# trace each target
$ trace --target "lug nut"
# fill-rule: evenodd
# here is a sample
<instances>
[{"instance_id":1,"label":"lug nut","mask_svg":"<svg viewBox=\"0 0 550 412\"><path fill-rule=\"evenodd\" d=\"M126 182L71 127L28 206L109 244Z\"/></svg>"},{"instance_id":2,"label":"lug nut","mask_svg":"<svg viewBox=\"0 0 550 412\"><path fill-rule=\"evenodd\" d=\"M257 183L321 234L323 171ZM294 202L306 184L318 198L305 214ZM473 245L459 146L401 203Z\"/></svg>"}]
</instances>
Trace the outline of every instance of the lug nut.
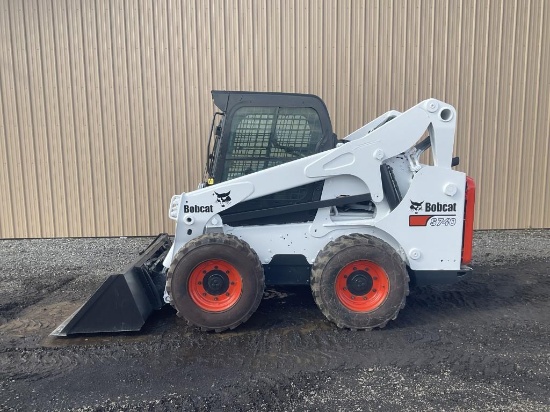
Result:
<instances>
[{"instance_id":1,"label":"lug nut","mask_svg":"<svg viewBox=\"0 0 550 412\"><path fill-rule=\"evenodd\" d=\"M200 281L199 280L198 285L202 285L202 282Z\"/></svg>"},{"instance_id":2,"label":"lug nut","mask_svg":"<svg viewBox=\"0 0 550 412\"><path fill-rule=\"evenodd\" d=\"M218 301L218 297L215 297L214 300L217 301Z\"/></svg>"},{"instance_id":3,"label":"lug nut","mask_svg":"<svg viewBox=\"0 0 550 412\"><path fill-rule=\"evenodd\" d=\"M230 293L226 292L225 296L226 294L226 296L230 296Z\"/></svg>"}]
</instances>

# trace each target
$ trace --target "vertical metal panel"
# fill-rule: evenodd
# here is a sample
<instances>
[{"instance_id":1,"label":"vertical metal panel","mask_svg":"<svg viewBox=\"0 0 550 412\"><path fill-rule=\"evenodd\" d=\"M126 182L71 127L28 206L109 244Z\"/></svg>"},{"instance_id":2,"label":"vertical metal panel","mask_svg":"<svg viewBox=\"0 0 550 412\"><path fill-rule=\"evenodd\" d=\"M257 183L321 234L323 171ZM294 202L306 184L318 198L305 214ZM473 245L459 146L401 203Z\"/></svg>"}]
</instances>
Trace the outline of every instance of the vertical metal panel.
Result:
<instances>
[{"instance_id":1,"label":"vertical metal panel","mask_svg":"<svg viewBox=\"0 0 550 412\"><path fill-rule=\"evenodd\" d=\"M98 16L100 31L98 43L103 45L100 49L101 73L103 96L103 115L105 139L107 143L107 160L110 164L108 177L110 214L111 222L117 222L115 229L111 229L113 233L133 233L137 232L136 207L124 207L127 202L134 202L135 196L135 178L132 170L136 159L132 156L133 138L132 128L134 124L130 116L131 112L130 108L129 87L135 88L136 84L130 85L128 70L128 51L129 47L126 41L126 9L123 2L106 2L98 6Z\"/></svg>"},{"instance_id":2,"label":"vertical metal panel","mask_svg":"<svg viewBox=\"0 0 550 412\"><path fill-rule=\"evenodd\" d=\"M0 187L3 193L0 197L1 216L0 225L0 235L7 237L15 237L17 220L17 233L21 236L25 236L27 231L26 217L24 213L24 192L16 189L22 185L20 156L18 142L14 140L18 134L16 119L16 110L13 69L13 56L9 6L7 2L2 2L0 6L0 104L1 111L0 116Z\"/></svg>"},{"instance_id":3,"label":"vertical metal panel","mask_svg":"<svg viewBox=\"0 0 550 412\"><path fill-rule=\"evenodd\" d=\"M0 0L0 237L141 235L174 230L165 212L172 194L194 189L201 178L213 105L210 98L211 89L234 89L315 93L325 100L340 138L391 107L401 111L430 96L448 101L458 108L456 152L461 156L461 168L478 180L477 228L550 227L550 186L546 177L550 175L550 8L545 0L466 0L462 1L408 0L391 1L241 0L180 1Z\"/></svg>"},{"instance_id":4,"label":"vertical metal panel","mask_svg":"<svg viewBox=\"0 0 550 412\"><path fill-rule=\"evenodd\" d=\"M538 84L537 90L541 90L537 95L537 120L532 138L536 140L537 144L536 155L534 167L534 183L533 192L537 194L536 201L533 202L533 227L546 227L550 226L550 214L547 207L550 203L550 185L548 181L550 174L550 78L550 55L548 41L550 37L550 7L546 2L541 2L540 21L540 33L538 39L536 40L539 44L538 60L540 63L537 74Z\"/></svg>"},{"instance_id":5,"label":"vertical metal panel","mask_svg":"<svg viewBox=\"0 0 550 412\"><path fill-rule=\"evenodd\" d=\"M42 94L36 102L43 101L36 111L40 113L42 124L41 128L42 132L39 136L35 135L35 139L42 141L47 162L41 168L45 172L38 172L46 178L46 187L50 184L50 189L46 191L46 210L42 209L41 214L46 227L45 231L52 231L54 237L59 233L67 233L68 229L68 200L65 186L62 160L64 155L61 139L55 137L60 131L60 104L57 78L54 28L54 18L51 4L43 2L38 2L35 16L39 18L32 24L38 28L39 38L38 46L42 63L40 70L42 78Z\"/></svg>"},{"instance_id":6,"label":"vertical metal panel","mask_svg":"<svg viewBox=\"0 0 550 412\"><path fill-rule=\"evenodd\" d=\"M107 227L106 233L124 233L124 216L122 212L122 188L127 186L128 181L121 185L121 179L120 150L121 138L117 131L117 125L120 121L118 117L123 106L117 106L116 93L117 82L115 80L115 59L116 47L111 28L112 24L110 4L106 2L97 2L95 11L96 27L97 66L96 70L99 96L99 108L98 115L100 119L101 127L99 131L104 155L105 171L102 180L105 184L106 189L103 195L106 211L102 228Z\"/></svg>"}]
</instances>

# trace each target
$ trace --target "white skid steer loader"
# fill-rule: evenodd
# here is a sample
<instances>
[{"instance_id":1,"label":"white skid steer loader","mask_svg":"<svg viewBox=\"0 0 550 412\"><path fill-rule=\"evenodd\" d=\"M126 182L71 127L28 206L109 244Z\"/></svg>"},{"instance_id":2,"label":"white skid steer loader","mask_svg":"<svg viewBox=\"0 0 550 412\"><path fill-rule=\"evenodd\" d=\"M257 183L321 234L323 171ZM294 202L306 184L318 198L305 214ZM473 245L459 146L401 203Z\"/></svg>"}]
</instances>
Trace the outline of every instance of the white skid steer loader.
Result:
<instances>
[{"instance_id":1,"label":"white skid steer loader","mask_svg":"<svg viewBox=\"0 0 550 412\"><path fill-rule=\"evenodd\" d=\"M383 327L404 307L410 284L448 283L465 278L470 272L475 194L474 180L451 168L459 163L453 156L456 110L448 104L434 99L423 101L405 112L389 111L339 141L334 135L326 107L317 96L296 94L213 91L214 102L221 112L214 114L204 181L196 191L173 196L169 210L169 217L177 222L173 241L161 234L125 273L111 276L87 302L51 334L59 336L87 333L139 330L153 310L169 302L181 317L203 330L218 332L236 327L251 317L261 301L265 285L309 284L315 301L324 315L338 326L355 330ZM428 151L430 162L421 164L421 154Z\"/></svg>"}]
</instances>

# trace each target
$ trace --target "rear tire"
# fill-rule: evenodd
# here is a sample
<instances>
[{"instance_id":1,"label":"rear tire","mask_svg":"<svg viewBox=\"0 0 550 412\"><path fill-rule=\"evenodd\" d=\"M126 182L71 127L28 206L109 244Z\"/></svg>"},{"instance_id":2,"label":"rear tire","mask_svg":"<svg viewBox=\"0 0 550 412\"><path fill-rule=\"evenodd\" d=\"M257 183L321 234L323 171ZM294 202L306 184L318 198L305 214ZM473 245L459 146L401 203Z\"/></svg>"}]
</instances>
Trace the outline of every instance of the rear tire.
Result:
<instances>
[{"instance_id":1,"label":"rear tire","mask_svg":"<svg viewBox=\"0 0 550 412\"><path fill-rule=\"evenodd\" d=\"M396 318L399 310L403 308L409 291L409 277L403 260L393 248L383 241L375 237L361 234L344 235L327 244L318 255L312 269L311 286L314 299L323 314L340 328L365 329L369 330L376 327L384 327L388 321Z\"/></svg>"},{"instance_id":2,"label":"rear tire","mask_svg":"<svg viewBox=\"0 0 550 412\"><path fill-rule=\"evenodd\" d=\"M232 235L215 233L202 235L189 242L176 253L167 275L167 290L178 316L185 318L190 325L199 326L202 330L219 332L229 329L233 329L250 318L259 305L262 298L265 284L263 269L257 255L246 242Z\"/></svg>"}]
</instances>

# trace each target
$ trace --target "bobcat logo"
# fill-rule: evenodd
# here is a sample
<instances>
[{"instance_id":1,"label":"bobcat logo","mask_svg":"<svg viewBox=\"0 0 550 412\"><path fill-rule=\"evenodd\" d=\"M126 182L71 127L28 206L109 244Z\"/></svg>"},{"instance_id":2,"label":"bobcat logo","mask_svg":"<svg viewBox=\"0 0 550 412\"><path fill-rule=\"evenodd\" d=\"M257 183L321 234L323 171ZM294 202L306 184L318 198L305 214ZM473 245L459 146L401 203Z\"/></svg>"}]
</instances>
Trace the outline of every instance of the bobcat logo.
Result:
<instances>
[{"instance_id":1,"label":"bobcat logo","mask_svg":"<svg viewBox=\"0 0 550 412\"><path fill-rule=\"evenodd\" d=\"M425 201L419 202L415 202L411 200L411 204L410 209L416 214L420 211L422 210L422 206L424 202Z\"/></svg>"},{"instance_id":2,"label":"bobcat logo","mask_svg":"<svg viewBox=\"0 0 550 412\"><path fill-rule=\"evenodd\" d=\"M230 191L226 193L221 193L214 192L214 193L217 197L217 202L221 204L222 207L224 207L231 202Z\"/></svg>"}]
</instances>

